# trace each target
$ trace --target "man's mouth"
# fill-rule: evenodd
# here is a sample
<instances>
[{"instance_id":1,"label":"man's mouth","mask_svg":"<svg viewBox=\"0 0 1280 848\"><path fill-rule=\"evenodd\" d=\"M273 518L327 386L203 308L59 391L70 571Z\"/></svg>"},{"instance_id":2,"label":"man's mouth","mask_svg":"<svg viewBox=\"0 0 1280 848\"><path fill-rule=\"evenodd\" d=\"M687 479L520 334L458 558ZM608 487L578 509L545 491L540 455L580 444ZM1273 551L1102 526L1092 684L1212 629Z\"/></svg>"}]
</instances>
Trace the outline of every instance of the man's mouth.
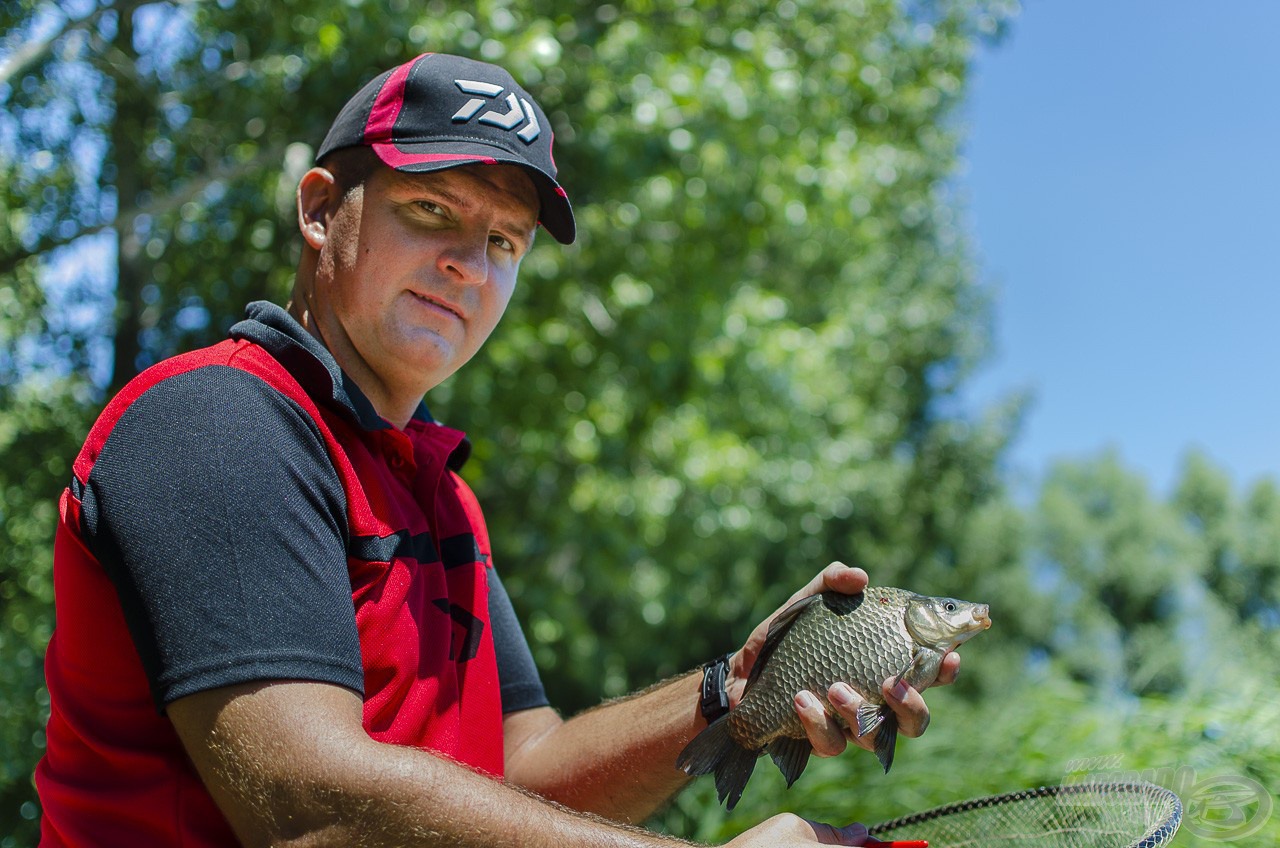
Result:
<instances>
[{"instance_id":1,"label":"man's mouth","mask_svg":"<svg viewBox=\"0 0 1280 848\"><path fill-rule=\"evenodd\" d=\"M426 295L411 291L410 293L419 301L450 313L462 321L463 317L461 312L458 308L447 302L429 295Z\"/></svg>"}]
</instances>

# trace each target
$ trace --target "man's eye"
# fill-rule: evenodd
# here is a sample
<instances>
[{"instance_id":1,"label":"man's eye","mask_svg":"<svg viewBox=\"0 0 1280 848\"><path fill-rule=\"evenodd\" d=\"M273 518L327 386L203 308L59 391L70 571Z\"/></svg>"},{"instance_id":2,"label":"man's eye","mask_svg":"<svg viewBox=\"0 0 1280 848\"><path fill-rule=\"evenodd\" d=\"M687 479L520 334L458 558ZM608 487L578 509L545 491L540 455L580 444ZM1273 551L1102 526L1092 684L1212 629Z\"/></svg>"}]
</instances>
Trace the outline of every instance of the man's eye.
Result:
<instances>
[{"instance_id":1,"label":"man's eye","mask_svg":"<svg viewBox=\"0 0 1280 848\"><path fill-rule=\"evenodd\" d=\"M441 216L445 216L445 210L439 204L429 201L419 201L418 206L425 211L433 215Z\"/></svg>"},{"instance_id":2,"label":"man's eye","mask_svg":"<svg viewBox=\"0 0 1280 848\"><path fill-rule=\"evenodd\" d=\"M496 234L490 236L490 243L493 244L503 250L513 252L515 251L515 244L506 237Z\"/></svg>"}]
</instances>

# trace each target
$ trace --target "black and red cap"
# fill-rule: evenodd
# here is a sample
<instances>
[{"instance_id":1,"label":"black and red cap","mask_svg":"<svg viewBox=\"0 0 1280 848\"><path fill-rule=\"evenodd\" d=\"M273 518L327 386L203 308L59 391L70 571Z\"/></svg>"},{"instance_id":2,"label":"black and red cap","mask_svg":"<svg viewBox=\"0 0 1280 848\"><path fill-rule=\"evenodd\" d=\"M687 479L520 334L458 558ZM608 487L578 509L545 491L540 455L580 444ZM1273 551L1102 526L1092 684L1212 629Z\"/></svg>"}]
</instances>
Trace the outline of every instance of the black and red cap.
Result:
<instances>
[{"instance_id":1,"label":"black and red cap","mask_svg":"<svg viewBox=\"0 0 1280 848\"><path fill-rule=\"evenodd\" d=\"M567 194L556 180L557 171L552 153L553 134L546 116L529 93L519 86L507 71L494 65L452 55L427 53L378 75L349 100L333 123L317 154L317 162L336 149L365 145L371 147L384 164L403 172L427 172L476 163L509 163L527 168L537 189L541 206L539 223L560 243L572 243L576 228Z\"/></svg>"}]
</instances>

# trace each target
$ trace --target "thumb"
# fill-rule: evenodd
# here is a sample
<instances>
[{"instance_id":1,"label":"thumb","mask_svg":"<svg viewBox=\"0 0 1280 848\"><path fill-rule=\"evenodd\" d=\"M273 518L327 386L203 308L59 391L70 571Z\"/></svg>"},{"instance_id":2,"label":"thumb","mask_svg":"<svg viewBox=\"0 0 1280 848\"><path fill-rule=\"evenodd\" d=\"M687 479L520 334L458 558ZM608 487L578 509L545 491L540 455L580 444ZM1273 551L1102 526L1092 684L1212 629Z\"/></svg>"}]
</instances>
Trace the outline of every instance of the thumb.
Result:
<instances>
[{"instance_id":1,"label":"thumb","mask_svg":"<svg viewBox=\"0 0 1280 848\"><path fill-rule=\"evenodd\" d=\"M868 830L862 823L852 823L840 828L824 823L810 822L819 844L829 845L862 846L868 838Z\"/></svg>"}]
</instances>

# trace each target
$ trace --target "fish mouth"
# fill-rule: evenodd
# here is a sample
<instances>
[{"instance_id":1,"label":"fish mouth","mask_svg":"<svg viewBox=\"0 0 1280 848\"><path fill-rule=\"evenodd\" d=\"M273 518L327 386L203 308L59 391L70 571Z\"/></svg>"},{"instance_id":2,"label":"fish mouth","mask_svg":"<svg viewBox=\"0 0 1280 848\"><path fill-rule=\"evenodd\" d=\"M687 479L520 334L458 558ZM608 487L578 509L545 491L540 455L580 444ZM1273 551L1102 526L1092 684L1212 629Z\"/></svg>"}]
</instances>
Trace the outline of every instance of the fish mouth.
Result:
<instances>
[{"instance_id":1,"label":"fish mouth","mask_svg":"<svg viewBox=\"0 0 1280 848\"><path fill-rule=\"evenodd\" d=\"M982 605L975 608L972 614L974 622L983 629L988 629L993 625L989 613L989 605Z\"/></svg>"}]
</instances>

